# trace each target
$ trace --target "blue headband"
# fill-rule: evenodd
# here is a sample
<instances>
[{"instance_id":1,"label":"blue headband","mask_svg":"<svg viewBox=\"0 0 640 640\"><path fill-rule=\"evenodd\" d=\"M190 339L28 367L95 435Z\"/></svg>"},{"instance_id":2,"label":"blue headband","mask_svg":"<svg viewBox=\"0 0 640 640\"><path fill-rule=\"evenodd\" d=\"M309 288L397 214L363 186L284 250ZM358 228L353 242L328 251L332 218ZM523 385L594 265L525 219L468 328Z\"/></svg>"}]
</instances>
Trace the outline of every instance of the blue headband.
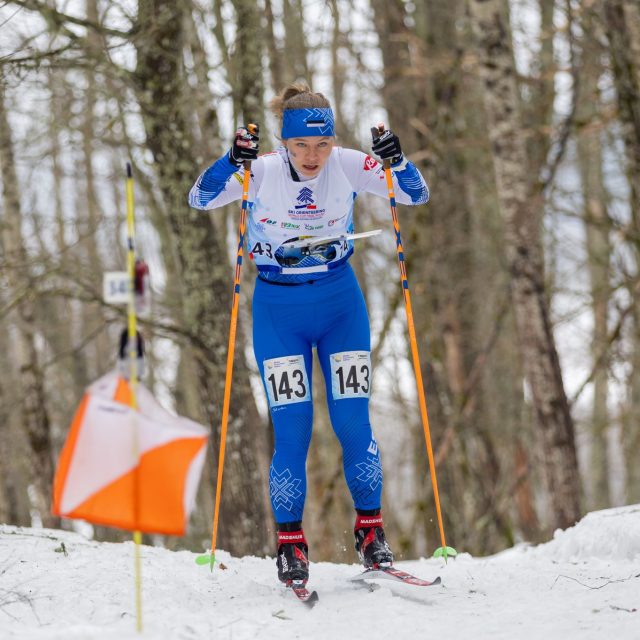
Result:
<instances>
[{"instance_id":1,"label":"blue headband","mask_svg":"<svg viewBox=\"0 0 640 640\"><path fill-rule=\"evenodd\" d=\"M311 108L307 109L286 109L283 113L281 137L287 139L296 137L319 136L334 136L334 116L331 108Z\"/></svg>"}]
</instances>

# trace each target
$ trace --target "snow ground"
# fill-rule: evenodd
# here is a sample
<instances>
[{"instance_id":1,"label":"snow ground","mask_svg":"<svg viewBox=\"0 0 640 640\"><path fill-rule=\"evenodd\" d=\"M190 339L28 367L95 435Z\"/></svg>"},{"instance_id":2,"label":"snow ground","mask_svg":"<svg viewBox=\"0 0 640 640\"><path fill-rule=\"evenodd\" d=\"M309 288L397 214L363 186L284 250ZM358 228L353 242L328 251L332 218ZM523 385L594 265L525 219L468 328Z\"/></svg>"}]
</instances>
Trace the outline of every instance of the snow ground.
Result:
<instances>
[{"instance_id":1,"label":"snow ground","mask_svg":"<svg viewBox=\"0 0 640 640\"><path fill-rule=\"evenodd\" d=\"M426 559L399 562L396 566L426 579L441 575L443 585L423 588L383 581L373 590L346 581L360 570L357 565L312 563L310 586L319 590L320 602L310 610L277 583L274 558L234 557L220 550L217 556L228 569L202 567L194 564L195 554L144 546L142 552L144 633L135 632L133 543L115 544L92 542L75 533L0 525L0 639L122 639L135 638L193 640L203 638L229 640L285 638L370 640L403 638L545 640L640 640L640 504L591 513L573 528L557 532L553 540L540 546L520 545L491 557L475 558L465 553L445 565L442 560Z\"/></svg>"}]
</instances>

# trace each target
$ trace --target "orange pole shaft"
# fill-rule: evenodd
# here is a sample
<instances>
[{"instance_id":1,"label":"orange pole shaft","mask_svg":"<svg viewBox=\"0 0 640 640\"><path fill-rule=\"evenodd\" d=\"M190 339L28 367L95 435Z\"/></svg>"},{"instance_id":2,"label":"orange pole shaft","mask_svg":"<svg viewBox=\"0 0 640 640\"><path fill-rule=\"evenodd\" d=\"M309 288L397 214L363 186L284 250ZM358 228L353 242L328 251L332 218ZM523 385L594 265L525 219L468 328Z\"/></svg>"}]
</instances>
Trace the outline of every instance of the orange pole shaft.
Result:
<instances>
[{"instance_id":1,"label":"orange pole shaft","mask_svg":"<svg viewBox=\"0 0 640 640\"><path fill-rule=\"evenodd\" d=\"M228 421L236 336L240 288L240 281L243 253L244 236L246 229L246 218L248 206L248 198L250 175L250 161L245 161L244 166L242 204L239 227L239 234L234 282L232 307L230 325L226 370L226 374L221 427L216 489L211 546L211 569L213 570L218 527L222 483L226 446L226 437Z\"/></svg>"},{"instance_id":2,"label":"orange pole shaft","mask_svg":"<svg viewBox=\"0 0 640 640\"><path fill-rule=\"evenodd\" d=\"M414 322L405 261L396 206L392 175L389 160L383 162L392 218L396 237L396 246L407 319L411 352L417 387L419 405L423 426L429 463L431 479L433 488L442 547L446 549L446 542L440 504L439 494L429 424L426 401L420 363Z\"/></svg>"}]
</instances>

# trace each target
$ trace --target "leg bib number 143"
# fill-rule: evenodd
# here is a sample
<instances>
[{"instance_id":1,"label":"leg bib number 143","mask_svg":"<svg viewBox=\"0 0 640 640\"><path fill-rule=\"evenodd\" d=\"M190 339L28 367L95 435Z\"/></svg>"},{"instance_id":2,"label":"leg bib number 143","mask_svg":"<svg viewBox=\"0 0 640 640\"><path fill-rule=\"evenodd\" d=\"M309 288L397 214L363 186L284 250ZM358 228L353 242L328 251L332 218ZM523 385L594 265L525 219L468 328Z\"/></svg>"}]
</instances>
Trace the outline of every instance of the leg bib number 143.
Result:
<instances>
[{"instance_id":1,"label":"leg bib number 143","mask_svg":"<svg viewBox=\"0 0 640 640\"><path fill-rule=\"evenodd\" d=\"M331 367L332 395L334 400L353 398L365 398L370 396L371 372L370 351L347 351L330 355Z\"/></svg>"},{"instance_id":2,"label":"leg bib number 143","mask_svg":"<svg viewBox=\"0 0 640 640\"><path fill-rule=\"evenodd\" d=\"M264 361L264 379L270 407L275 407L294 403L307 401L311 399L309 382L307 377L303 355L268 359Z\"/></svg>"}]
</instances>

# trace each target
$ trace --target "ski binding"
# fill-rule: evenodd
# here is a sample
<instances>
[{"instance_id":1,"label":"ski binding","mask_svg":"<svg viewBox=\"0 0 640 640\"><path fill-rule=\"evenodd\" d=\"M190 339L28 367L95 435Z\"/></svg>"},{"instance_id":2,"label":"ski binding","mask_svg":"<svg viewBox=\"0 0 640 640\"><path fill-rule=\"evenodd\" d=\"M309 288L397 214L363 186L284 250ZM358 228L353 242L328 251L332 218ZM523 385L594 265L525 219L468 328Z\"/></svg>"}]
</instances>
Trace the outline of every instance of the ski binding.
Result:
<instances>
[{"instance_id":1,"label":"ski binding","mask_svg":"<svg viewBox=\"0 0 640 640\"><path fill-rule=\"evenodd\" d=\"M433 586L441 583L441 579L439 576L431 581L424 580L413 575L391 566L380 566L368 569L349 579L349 581L356 582L360 582L369 579L387 579L416 586Z\"/></svg>"},{"instance_id":2,"label":"ski binding","mask_svg":"<svg viewBox=\"0 0 640 640\"><path fill-rule=\"evenodd\" d=\"M306 583L302 581L288 581L286 584L300 601L310 607L312 607L319 601L319 597L316 591L309 591L306 587Z\"/></svg>"}]
</instances>

